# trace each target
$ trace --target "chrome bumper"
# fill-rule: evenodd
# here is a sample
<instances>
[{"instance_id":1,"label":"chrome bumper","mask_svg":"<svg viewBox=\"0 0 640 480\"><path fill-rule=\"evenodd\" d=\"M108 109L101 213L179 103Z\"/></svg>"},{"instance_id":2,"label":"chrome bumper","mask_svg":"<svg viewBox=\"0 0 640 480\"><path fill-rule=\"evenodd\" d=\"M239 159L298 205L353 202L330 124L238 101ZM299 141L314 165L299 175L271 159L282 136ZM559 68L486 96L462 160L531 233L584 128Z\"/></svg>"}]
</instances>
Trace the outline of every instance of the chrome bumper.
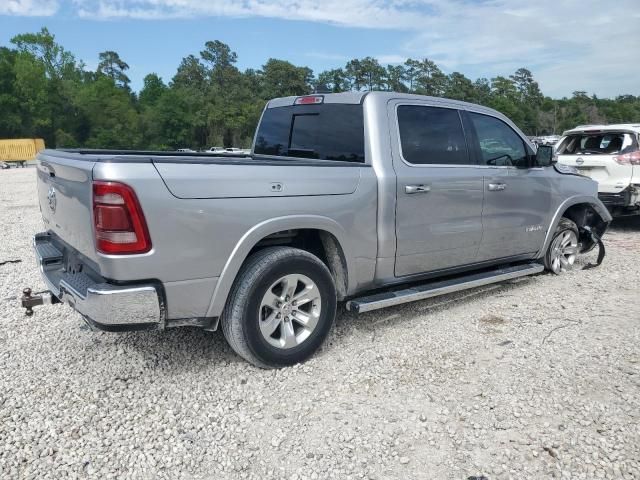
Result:
<instances>
[{"instance_id":1,"label":"chrome bumper","mask_svg":"<svg viewBox=\"0 0 640 480\"><path fill-rule=\"evenodd\" d=\"M44 280L50 290L60 301L68 304L85 318L90 326L105 330L129 330L164 327L164 304L159 286L147 283L132 285L115 285L93 273L88 267L74 262L75 266L82 265L71 273L67 267L71 254L71 249L47 233L39 233L34 236L33 245L38 265Z\"/></svg>"}]
</instances>

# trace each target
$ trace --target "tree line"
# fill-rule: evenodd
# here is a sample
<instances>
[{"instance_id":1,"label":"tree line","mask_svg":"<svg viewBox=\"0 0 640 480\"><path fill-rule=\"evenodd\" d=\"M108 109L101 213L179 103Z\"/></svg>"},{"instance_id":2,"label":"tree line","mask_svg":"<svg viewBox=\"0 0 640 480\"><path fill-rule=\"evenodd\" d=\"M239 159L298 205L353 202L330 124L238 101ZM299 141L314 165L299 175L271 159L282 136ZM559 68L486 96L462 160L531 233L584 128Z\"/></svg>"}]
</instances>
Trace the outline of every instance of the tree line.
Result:
<instances>
[{"instance_id":1,"label":"tree line","mask_svg":"<svg viewBox=\"0 0 640 480\"><path fill-rule=\"evenodd\" d=\"M206 42L202 51L183 58L173 78L167 83L154 72L146 76L141 90L137 93L131 89L127 63L114 51L100 52L98 67L93 71L56 41L54 36L45 28L38 32L16 35L9 46L0 46L0 138L42 137L49 147L120 148L151 149L202 148L213 146L250 146L254 130L266 101L273 97L333 92L381 90L414 93L462 100L489 106L509 116L527 135L559 133L578 124L640 122L640 96L622 95L612 99L603 99L577 90L571 98L553 99L544 95L529 70L521 68L508 77L480 78L473 81L458 71L446 75L431 59L408 59L402 64L383 66L373 57L351 60L342 68L331 69L315 75L310 68L270 57L260 69L241 70L236 66L237 56L228 45L217 40Z\"/></svg>"}]
</instances>

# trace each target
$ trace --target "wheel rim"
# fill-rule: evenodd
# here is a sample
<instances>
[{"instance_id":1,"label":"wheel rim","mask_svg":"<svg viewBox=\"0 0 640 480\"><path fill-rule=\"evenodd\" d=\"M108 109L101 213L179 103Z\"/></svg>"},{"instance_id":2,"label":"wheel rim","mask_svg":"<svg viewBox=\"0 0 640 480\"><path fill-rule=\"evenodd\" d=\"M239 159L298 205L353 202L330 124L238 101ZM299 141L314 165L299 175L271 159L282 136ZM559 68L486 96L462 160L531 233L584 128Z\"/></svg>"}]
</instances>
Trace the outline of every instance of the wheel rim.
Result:
<instances>
[{"instance_id":1,"label":"wheel rim","mask_svg":"<svg viewBox=\"0 0 640 480\"><path fill-rule=\"evenodd\" d=\"M260 330L265 340L271 345L277 348L286 349L295 347L307 340L318 324L321 311L322 301L318 286L308 277L301 274L290 274L280 278L269 287L264 295L259 308L259 322Z\"/></svg>"},{"instance_id":2,"label":"wheel rim","mask_svg":"<svg viewBox=\"0 0 640 480\"><path fill-rule=\"evenodd\" d=\"M552 271L555 273L559 273L570 268L574 264L578 250L578 239L576 233L572 230L567 230L560 233L554 240L551 246L550 266Z\"/></svg>"}]
</instances>

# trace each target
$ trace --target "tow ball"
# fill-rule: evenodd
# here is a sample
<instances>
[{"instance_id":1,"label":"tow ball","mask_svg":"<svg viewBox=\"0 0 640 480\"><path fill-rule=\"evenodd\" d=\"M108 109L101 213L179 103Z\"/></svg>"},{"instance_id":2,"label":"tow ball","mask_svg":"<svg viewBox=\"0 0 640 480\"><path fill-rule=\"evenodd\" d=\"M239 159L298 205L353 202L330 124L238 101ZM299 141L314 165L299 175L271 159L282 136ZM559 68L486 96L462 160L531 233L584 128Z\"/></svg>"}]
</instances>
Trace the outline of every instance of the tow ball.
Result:
<instances>
[{"instance_id":1,"label":"tow ball","mask_svg":"<svg viewBox=\"0 0 640 480\"><path fill-rule=\"evenodd\" d=\"M55 304L61 301L49 291L45 291L33 293L31 288L24 288L21 300L22 307L26 309L25 314L27 316L32 316L34 312L33 311L34 306L44 305Z\"/></svg>"}]
</instances>

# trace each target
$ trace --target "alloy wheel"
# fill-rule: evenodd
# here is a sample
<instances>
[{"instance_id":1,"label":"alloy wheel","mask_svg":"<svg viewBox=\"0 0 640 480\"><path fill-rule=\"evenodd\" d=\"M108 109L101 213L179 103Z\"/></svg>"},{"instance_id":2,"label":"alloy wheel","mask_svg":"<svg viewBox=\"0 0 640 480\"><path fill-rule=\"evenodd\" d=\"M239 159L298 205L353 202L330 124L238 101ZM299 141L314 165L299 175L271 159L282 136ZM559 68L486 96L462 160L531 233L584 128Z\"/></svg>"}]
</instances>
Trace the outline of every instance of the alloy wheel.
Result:
<instances>
[{"instance_id":1,"label":"alloy wheel","mask_svg":"<svg viewBox=\"0 0 640 480\"><path fill-rule=\"evenodd\" d=\"M269 287L264 295L259 308L259 326L264 339L271 345L277 348L288 349L298 346L308 338L317 326L321 311L322 301L319 289L313 280L303 274L289 274L280 278Z\"/></svg>"},{"instance_id":2,"label":"alloy wheel","mask_svg":"<svg viewBox=\"0 0 640 480\"><path fill-rule=\"evenodd\" d=\"M550 261L549 263L552 271L557 274L564 270L568 270L575 262L578 251L578 239L576 233L572 230L565 230L555 237L550 249Z\"/></svg>"}]
</instances>

